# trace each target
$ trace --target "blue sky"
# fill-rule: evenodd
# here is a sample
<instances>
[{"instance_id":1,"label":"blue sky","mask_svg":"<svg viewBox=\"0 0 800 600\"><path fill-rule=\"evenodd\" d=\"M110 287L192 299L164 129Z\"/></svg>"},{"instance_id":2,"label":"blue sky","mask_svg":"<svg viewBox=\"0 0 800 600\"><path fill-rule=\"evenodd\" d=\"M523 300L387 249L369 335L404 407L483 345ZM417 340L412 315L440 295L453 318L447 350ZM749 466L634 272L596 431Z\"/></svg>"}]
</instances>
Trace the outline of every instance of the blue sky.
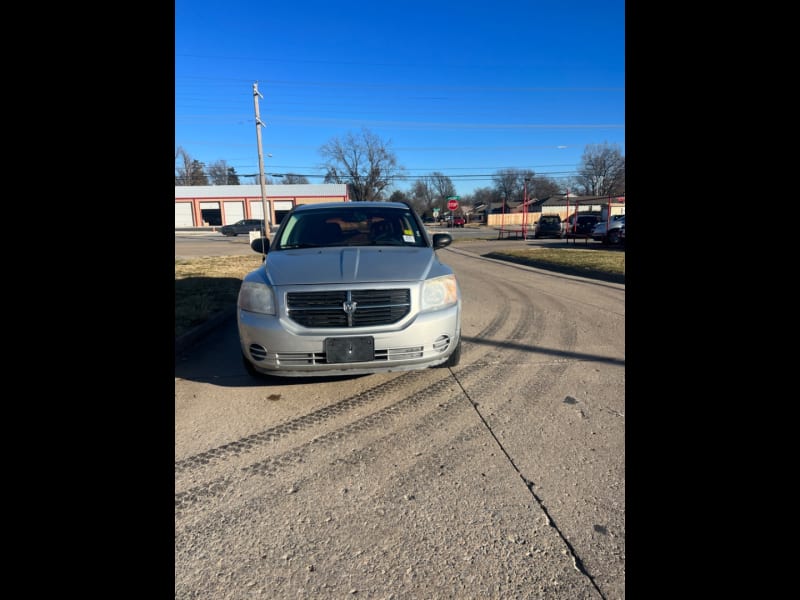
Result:
<instances>
[{"instance_id":1,"label":"blue sky","mask_svg":"<svg viewBox=\"0 0 800 600\"><path fill-rule=\"evenodd\" d=\"M253 84L258 85L265 172L306 174L310 183L323 183L321 145L366 128L386 142L409 179L396 181L395 189L409 190L414 178L437 171L451 177L459 195L468 195L477 187L492 187L491 176L503 168L528 169L562 183L575 173L587 144L615 144L625 155L625 5L623 0L497 0L493 2L381 1L325 2L314 0L284 2L177 0L175 4L175 145L206 165L223 159L241 176L259 172ZM256 183L258 179L241 177L241 183Z\"/></svg>"}]
</instances>

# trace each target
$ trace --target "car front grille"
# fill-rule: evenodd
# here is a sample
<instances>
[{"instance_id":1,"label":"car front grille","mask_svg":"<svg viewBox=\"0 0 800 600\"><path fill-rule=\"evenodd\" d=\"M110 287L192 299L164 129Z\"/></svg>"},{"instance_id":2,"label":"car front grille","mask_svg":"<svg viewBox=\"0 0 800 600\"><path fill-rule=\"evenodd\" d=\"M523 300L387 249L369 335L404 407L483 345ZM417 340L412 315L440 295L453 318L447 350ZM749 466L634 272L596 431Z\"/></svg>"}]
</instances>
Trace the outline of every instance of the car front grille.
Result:
<instances>
[{"instance_id":1,"label":"car front grille","mask_svg":"<svg viewBox=\"0 0 800 600\"><path fill-rule=\"evenodd\" d=\"M397 322L410 313L410 289L376 289L374 290L350 290L315 292L288 292L287 297L288 318L305 327L320 328L363 327L389 325Z\"/></svg>"},{"instance_id":2,"label":"car front grille","mask_svg":"<svg viewBox=\"0 0 800 600\"><path fill-rule=\"evenodd\" d=\"M248 349L251 357L256 361L264 366L275 368L280 366L289 368L310 367L329 364L325 352L317 352L313 353L307 352L281 352L270 355L263 346L256 344L251 344ZM372 361L385 362L401 362L425 357L424 347L420 346L383 349L375 351ZM439 352L447 348L449 338L444 342L437 340L434 344L434 349Z\"/></svg>"}]
</instances>

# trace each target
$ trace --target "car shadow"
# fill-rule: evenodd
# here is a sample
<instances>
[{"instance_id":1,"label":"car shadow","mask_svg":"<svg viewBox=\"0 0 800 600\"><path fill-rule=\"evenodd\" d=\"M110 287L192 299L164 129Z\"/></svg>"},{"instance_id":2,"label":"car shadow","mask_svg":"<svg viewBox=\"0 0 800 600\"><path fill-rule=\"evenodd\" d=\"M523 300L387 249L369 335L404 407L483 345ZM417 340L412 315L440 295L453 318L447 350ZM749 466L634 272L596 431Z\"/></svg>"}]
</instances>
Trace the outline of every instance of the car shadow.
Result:
<instances>
[{"instance_id":1,"label":"car shadow","mask_svg":"<svg viewBox=\"0 0 800 600\"><path fill-rule=\"evenodd\" d=\"M245 369L242 359L235 313L231 311L215 324L209 327L207 332L196 339L194 344L175 354L175 377L192 381L216 384L227 387L241 387L288 386L358 379L369 375L354 375L299 377L252 376Z\"/></svg>"}]
</instances>

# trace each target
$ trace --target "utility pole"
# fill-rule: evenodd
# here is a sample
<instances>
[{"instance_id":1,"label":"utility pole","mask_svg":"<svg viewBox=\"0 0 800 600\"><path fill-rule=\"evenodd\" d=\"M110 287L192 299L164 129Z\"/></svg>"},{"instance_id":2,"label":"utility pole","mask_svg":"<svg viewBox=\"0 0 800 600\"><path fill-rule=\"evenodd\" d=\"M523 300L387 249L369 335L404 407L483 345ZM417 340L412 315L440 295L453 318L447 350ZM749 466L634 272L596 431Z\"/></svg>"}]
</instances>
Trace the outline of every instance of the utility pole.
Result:
<instances>
[{"instance_id":1,"label":"utility pole","mask_svg":"<svg viewBox=\"0 0 800 600\"><path fill-rule=\"evenodd\" d=\"M264 98L257 89L257 82L253 84L253 91L255 111L255 118L258 150L259 172L260 187L262 200L263 214L265 226L265 233L268 242L270 238L271 221L267 206L266 193L266 187L263 158L261 128L264 124L260 119L259 112L258 97Z\"/></svg>"},{"instance_id":2,"label":"utility pole","mask_svg":"<svg viewBox=\"0 0 800 600\"><path fill-rule=\"evenodd\" d=\"M528 206L528 202L527 183L532 179L528 177L524 177L524 190L523 211L522 236L523 240L527 239L527 226Z\"/></svg>"}]
</instances>

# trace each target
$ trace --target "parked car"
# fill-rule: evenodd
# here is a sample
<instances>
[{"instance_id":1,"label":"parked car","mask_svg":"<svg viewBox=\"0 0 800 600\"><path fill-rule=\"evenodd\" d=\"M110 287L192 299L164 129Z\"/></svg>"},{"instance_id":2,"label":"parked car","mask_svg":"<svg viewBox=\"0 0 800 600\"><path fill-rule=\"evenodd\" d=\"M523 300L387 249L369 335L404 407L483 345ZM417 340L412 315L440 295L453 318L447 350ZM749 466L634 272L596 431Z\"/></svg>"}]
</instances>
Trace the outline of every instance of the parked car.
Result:
<instances>
[{"instance_id":1,"label":"parked car","mask_svg":"<svg viewBox=\"0 0 800 600\"><path fill-rule=\"evenodd\" d=\"M244 277L237 300L237 325L243 363L250 374L295 377L369 374L455 366L460 362L462 305L461 292L453 269L440 261L435 251L451 244L451 233L428 233L417 213L407 204L396 202L340 202L297 206L285 215L271 242L263 237L251 241L252 250L264 254L264 264Z\"/></svg>"},{"instance_id":2,"label":"parked car","mask_svg":"<svg viewBox=\"0 0 800 600\"><path fill-rule=\"evenodd\" d=\"M594 226L599 222L601 217L600 213L580 212L570 216L567 221L566 232L566 237L591 237Z\"/></svg>"},{"instance_id":3,"label":"parked car","mask_svg":"<svg viewBox=\"0 0 800 600\"><path fill-rule=\"evenodd\" d=\"M618 244L620 241L620 233L625 224L625 214L621 215L612 215L610 221L602 220L595 225L592 231L592 240L599 241L608 244Z\"/></svg>"},{"instance_id":4,"label":"parked car","mask_svg":"<svg viewBox=\"0 0 800 600\"><path fill-rule=\"evenodd\" d=\"M462 217L455 216L457 217L453 217L447 221L447 227L458 227L463 228L465 225L465 219Z\"/></svg>"},{"instance_id":5,"label":"parked car","mask_svg":"<svg viewBox=\"0 0 800 600\"><path fill-rule=\"evenodd\" d=\"M218 230L224 235L229 236L236 236L239 234L247 234L251 231L261 231L263 237L265 234L264 223L263 219L243 219L231 224L223 226Z\"/></svg>"},{"instance_id":6,"label":"parked car","mask_svg":"<svg viewBox=\"0 0 800 600\"><path fill-rule=\"evenodd\" d=\"M537 239L544 237L552 237L563 238L565 231L565 225L561 220L560 216L556 214L554 215L542 215L534 227L534 238Z\"/></svg>"}]
</instances>

